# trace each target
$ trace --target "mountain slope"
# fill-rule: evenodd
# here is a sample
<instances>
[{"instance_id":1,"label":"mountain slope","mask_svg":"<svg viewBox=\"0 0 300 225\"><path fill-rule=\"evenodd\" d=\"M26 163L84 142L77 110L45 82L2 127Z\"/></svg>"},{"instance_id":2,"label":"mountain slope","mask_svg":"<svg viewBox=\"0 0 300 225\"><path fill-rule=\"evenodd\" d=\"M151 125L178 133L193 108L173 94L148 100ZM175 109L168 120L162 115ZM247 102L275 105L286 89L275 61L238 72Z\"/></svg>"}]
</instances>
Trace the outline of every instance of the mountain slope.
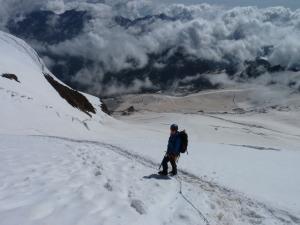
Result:
<instances>
[{"instance_id":1,"label":"mountain slope","mask_svg":"<svg viewBox=\"0 0 300 225\"><path fill-rule=\"evenodd\" d=\"M102 121L106 116L101 109L101 103L98 98L83 94L71 89L56 79L46 67L34 50L21 40L3 32L0 32L0 89L1 107L5 110L1 110L0 115L2 119L0 132L8 132L12 130L21 132L27 130L31 130L35 133L43 132L38 128L48 129L54 132L56 128L58 132L71 132L74 127L80 127L88 131L87 121ZM17 80L8 79L13 77Z\"/></svg>"},{"instance_id":2,"label":"mountain slope","mask_svg":"<svg viewBox=\"0 0 300 225\"><path fill-rule=\"evenodd\" d=\"M300 155L298 150L299 142L299 127L295 121L299 116L299 110L265 114L222 115L161 113L137 114L118 122L101 111L100 99L73 90L55 78L31 48L21 40L1 32L0 37L0 161L0 225L38 225L42 224L83 225L105 224L109 225L122 224L202 224L235 225L262 224L269 225L300 224L298 197L300 180L298 174ZM179 177L163 179L156 174L165 146L168 135L169 124L175 121L187 128L190 136L189 156L181 156L179 164ZM173 104L179 103L183 107L185 101L178 102L175 98L168 98Z\"/></svg>"}]
</instances>

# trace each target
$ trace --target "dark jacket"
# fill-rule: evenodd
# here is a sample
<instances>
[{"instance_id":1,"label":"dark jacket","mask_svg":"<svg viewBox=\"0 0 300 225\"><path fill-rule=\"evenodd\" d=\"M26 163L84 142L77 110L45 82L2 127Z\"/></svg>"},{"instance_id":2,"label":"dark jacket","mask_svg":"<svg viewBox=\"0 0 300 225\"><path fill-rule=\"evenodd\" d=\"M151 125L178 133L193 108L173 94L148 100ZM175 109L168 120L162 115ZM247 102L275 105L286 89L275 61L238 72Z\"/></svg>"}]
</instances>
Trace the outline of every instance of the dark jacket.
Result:
<instances>
[{"instance_id":1,"label":"dark jacket","mask_svg":"<svg viewBox=\"0 0 300 225\"><path fill-rule=\"evenodd\" d=\"M176 155L176 156L180 154L181 138L180 140L179 132L178 132L175 134L170 136L169 138L167 150L167 154L172 154Z\"/></svg>"}]
</instances>

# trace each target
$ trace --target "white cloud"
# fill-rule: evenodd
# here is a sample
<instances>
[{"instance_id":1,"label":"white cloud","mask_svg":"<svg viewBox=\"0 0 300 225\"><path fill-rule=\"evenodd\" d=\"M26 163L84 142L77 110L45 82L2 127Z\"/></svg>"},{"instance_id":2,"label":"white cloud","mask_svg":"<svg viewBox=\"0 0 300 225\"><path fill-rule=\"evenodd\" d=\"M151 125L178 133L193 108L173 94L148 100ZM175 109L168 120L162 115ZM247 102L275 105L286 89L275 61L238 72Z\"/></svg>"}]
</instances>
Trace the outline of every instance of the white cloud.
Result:
<instances>
[{"instance_id":1,"label":"white cloud","mask_svg":"<svg viewBox=\"0 0 300 225\"><path fill-rule=\"evenodd\" d=\"M253 59L260 53L263 46L274 45L274 50L270 55L266 56L272 64L292 67L300 63L300 11L294 11L281 7L276 7L264 9L259 9L255 7L238 7L229 10L221 7L205 4L188 6L180 4L160 6L149 0L136 0L126 1L122 0L98 1L83 0L79 1L67 0L29 1L13 0L9 1L2 1L2 7L0 11L0 18L6 18L11 13L29 11L36 7L47 8L56 12L62 12L67 9L88 10L93 18L86 26L83 33L79 34L76 38L51 46L47 46L48 50L56 54L78 56L94 61L96 68L85 68L76 75L76 79L89 82L94 86L95 80L99 80L107 72L114 72L134 67L140 68L146 65L149 59L148 55L160 53L164 51L181 47L187 53L197 58L218 62L231 63L242 69L244 61ZM150 22L144 21L132 26L127 29L116 24L113 16L122 16L132 20L148 15L157 15L163 13L170 18L181 18L176 20L163 20L157 19ZM131 89L135 90L144 86L136 82ZM154 65L164 66L158 63Z\"/></svg>"}]
</instances>

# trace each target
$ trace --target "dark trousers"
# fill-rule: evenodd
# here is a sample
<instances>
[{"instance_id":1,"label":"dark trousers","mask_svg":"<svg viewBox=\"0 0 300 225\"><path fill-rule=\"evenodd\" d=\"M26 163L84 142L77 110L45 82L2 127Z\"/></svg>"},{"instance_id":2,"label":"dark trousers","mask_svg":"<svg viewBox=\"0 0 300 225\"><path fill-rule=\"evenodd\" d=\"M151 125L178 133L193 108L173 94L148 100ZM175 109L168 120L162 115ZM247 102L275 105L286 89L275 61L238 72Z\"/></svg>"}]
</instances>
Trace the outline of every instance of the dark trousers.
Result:
<instances>
[{"instance_id":1,"label":"dark trousers","mask_svg":"<svg viewBox=\"0 0 300 225\"><path fill-rule=\"evenodd\" d=\"M174 155L166 155L163 160L162 163L163 171L167 172L168 170L168 162L170 162L172 167L172 172L176 172L177 174L177 168L176 161L177 157Z\"/></svg>"}]
</instances>

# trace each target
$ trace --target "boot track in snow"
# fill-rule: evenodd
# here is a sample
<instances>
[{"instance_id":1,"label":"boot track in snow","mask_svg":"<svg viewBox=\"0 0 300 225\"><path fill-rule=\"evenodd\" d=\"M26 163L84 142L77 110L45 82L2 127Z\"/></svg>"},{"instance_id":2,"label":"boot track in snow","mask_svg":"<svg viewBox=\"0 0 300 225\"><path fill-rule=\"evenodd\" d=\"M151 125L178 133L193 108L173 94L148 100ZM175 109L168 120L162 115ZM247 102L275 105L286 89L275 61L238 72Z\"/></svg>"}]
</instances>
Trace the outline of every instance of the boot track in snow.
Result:
<instances>
[{"instance_id":1,"label":"boot track in snow","mask_svg":"<svg viewBox=\"0 0 300 225\"><path fill-rule=\"evenodd\" d=\"M178 171L180 175L174 178L179 184L179 188L178 192L183 199L196 211L204 224L208 225L213 224L210 218L218 218L220 215L208 215L207 213L203 213L186 195L183 191L183 183L190 185L196 186L209 195L211 201L220 204L224 207L230 207L231 204L237 205L242 215L246 217L250 224L264 224L264 219L268 218L274 220L275 224L300 224L300 218L291 214L287 211L271 207L261 202L252 199L239 192L235 191L211 181L208 181L189 172L180 169ZM90 144L102 147L130 160L132 160L146 167L156 170L159 165L152 160L115 145L103 142L84 140L79 140L63 137L39 135L31 135L35 137L55 139L72 142Z\"/></svg>"}]
</instances>

